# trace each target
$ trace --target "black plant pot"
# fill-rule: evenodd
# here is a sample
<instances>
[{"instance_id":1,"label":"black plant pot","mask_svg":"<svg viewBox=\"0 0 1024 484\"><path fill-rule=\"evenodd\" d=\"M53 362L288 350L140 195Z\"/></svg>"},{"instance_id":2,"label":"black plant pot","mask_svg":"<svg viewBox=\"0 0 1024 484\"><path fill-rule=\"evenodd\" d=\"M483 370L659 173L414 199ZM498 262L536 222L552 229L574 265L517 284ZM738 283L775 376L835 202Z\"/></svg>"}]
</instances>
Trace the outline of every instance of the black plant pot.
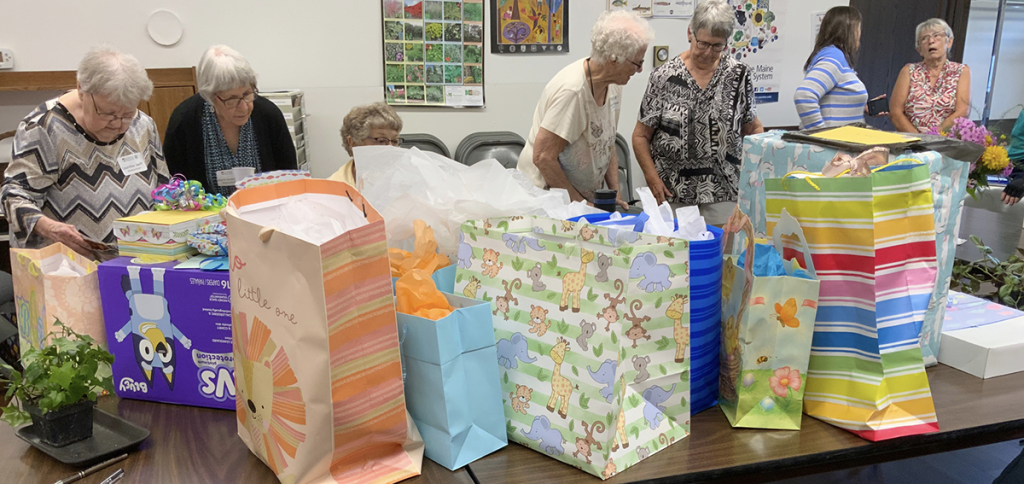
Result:
<instances>
[{"instance_id":1,"label":"black plant pot","mask_svg":"<svg viewBox=\"0 0 1024 484\"><path fill-rule=\"evenodd\" d=\"M81 440L91 437L93 433L93 409L96 403L87 399L81 402L43 414L36 405L25 403L24 410L30 414L36 434L46 443L54 447L62 447Z\"/></svg>"}]
</instances>

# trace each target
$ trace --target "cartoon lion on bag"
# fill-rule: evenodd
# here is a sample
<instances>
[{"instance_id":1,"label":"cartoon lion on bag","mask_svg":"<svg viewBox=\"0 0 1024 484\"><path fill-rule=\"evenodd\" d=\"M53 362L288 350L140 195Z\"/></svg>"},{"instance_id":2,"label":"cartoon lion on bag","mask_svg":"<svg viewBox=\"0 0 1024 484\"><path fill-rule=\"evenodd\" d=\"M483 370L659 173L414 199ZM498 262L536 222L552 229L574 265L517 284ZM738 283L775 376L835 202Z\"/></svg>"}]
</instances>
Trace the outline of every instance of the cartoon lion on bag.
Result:
<instances>
[{"instance_id":1,"label":"cartoon lion on bag","mask_svg":"<svg viewBox=\"0 0 1024 484\"><path fill-rule=\"evenodd\" d=\"M285 454L294 459L299 445L304 442L306 434L298 430L296 426L306 426L305 406L301 390L296 386L297 380L284 349L279 347L271 337L271 330L255 316L249 329L246 314L240 312L233 315L235 378L237 383L236 412L239 422L247 429L250 436L254 453L279 476L288 468Z\"/></svg>"}]
</instances>

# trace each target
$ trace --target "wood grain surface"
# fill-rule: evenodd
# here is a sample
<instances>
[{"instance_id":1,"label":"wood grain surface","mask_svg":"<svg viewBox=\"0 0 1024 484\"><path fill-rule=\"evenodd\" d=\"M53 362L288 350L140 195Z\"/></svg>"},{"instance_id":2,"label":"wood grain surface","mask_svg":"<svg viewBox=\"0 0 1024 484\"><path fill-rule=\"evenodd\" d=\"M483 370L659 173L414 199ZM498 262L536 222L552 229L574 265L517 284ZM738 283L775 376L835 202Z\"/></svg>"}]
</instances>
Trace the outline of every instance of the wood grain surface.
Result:
<instances>
[{"instance_id":1,"label":"wood grain surface","mask_svg":"<svg viewBox=\"0 0 1024 484\"><path fill-rule=\"evenodd\" d=\"M76 482L84 484L98 484L120 467L126 471L122 483L219 483L274 484L279 482L266 465L248 450L237 435L235 413L231 411L129 400L107 397L100 400L100 408L150 430L152 435L130 454L128 459ZM0 484L51 484L60 479L68 477L82 469L62 464L19 439L8 425L0 423ZM441 483L470 484L474 482L464 468L454 473L424 458L422 476L404 481L411 484L428 484Z\"/></svg>"},{"instance_id":2,"label":"wood grain surface","mask_svg":"<svg viewBox=\"0 0 1024 484\"><path fill-rule=\"evenodd\" d=\"M983 380L944 365L927 369L939 420L940 432L873 443L804 415L800 431L733 429L717 406L692 417L692 435L606 481L610 484L639 482L662 483L712 482L752 484L988 444L1024 436L1024 372ZM560 483L597 483L599 479L518 444L510 443L509 447L471 464L470 469L481 483L555 482Z\"/></svg>"}]
</instances>

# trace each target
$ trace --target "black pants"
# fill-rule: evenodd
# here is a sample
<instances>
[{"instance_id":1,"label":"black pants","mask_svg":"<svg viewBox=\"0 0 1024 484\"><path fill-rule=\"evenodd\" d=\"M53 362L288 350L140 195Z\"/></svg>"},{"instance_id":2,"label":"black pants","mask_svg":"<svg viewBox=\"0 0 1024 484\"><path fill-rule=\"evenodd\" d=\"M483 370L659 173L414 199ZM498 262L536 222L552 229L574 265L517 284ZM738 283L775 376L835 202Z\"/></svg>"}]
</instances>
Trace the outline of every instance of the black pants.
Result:
<instances>
[{"instance_id":1,"label":"black pants","mask_svg":"<svg viewBox=\"0 0 1024 484\"><path fill-rule=\"evenodd\" d=\"M1022 448L1021 454L1016 457L993 482L993 484L1017 484L1024 483L1024 448Z\"/></svg>"}]
</instances>

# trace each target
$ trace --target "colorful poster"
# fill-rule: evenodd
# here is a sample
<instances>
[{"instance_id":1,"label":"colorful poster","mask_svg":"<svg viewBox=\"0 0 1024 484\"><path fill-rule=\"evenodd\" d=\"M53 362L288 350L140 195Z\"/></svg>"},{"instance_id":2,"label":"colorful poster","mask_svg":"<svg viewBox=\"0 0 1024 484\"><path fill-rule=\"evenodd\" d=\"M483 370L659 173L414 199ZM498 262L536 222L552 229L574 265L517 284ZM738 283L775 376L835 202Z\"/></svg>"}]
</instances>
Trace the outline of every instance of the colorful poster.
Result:
<instances>
[{"instance_id":1,"label":"colorful poster","mask_svg":"<svg viewBox=\"0 0 1024 484\"><path fill-rule=\"evenodd\" d=\"M387 104L464 107L480 107L484 106L483 85L483 0L383 0L385 97ZM451 92L470 92L475 95L452 96Z\"/></svg>"},{"instance_id":2,"label":"colorful poster","mask_svg":"<svg viewBox=\"0 0 1024 484\"><path fill-rule=\"evenodd\" d=\"M696 0L654 0L653 5L653 18L687 18L692 17Z\"/></svg>"},{"instance_id":3,"label":"colorful poster","mask_svg":"<svg viewBox=\"0 0 1024 484\"><path fill-rule=\"evenodd\" d=\"M652 17L652 0L608 0L608 11L632 11L642 17Z\"/></svg>"},{"instance_id":4,"label":"colorful poster","mask_svg":"<svg viewBox=\"0 0 1024 484\"><path fill-rule=\"evenodd\" d=\"M729 53L736 59L747 64L750 68L751 76L754 82L755 100L758 104L778 102L783 54L783 34L784 2L775 2L773 10L770 0L730 0L730 4L735 6L735 31L729 39Z\"/></svg>"},{"instance_id":5,"label":"colorful poster","mask_svg":"<svg viewBox=\"0 0 1024 484\"><path fill-rule=\"evenodd\" d=\"M491 52L504 54L568 53L569 49L568 0L490 0L491 34Z\"/></svg>"}]
</instances>

